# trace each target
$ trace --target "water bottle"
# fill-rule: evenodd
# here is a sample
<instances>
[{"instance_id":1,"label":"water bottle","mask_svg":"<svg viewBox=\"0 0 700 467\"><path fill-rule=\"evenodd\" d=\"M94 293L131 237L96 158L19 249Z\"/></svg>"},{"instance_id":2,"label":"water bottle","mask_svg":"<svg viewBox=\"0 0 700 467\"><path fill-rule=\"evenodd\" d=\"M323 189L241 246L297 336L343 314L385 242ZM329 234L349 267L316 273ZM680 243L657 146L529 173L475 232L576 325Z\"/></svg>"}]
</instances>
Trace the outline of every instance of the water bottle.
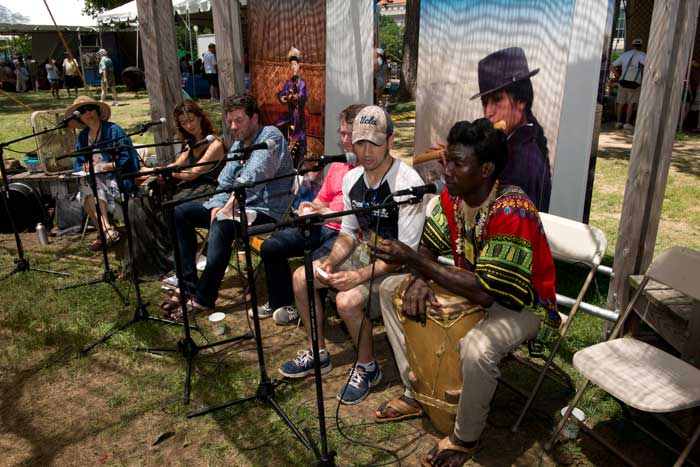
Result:
<instances>
[{"instance_id":1,"label":"water bottle","mask_svg":"<svg viewBox=\"0 0 700 467\"><path fill-rule=\"evenodd\" d=\"M41 246L46 246L49 244L48 235L47 231L42 223L38 223L36 227L36 232L38 241Z\"/></svg>"}]
</instances>

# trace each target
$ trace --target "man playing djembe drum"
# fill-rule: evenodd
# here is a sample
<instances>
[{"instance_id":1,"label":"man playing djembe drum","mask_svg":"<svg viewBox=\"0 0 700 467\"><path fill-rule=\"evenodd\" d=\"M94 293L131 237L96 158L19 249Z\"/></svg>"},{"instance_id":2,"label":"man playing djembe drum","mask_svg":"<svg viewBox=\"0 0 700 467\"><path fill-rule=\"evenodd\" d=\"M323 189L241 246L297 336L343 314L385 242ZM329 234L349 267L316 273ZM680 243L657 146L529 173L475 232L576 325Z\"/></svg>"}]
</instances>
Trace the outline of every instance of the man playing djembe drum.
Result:
<instances>
[{"instance_id":1,"label":"man playing djembe drum","mask_svg":"<svg viewBox=\"0 0 700 467\"><path fill-rule=\"evenodd\" d=\"M486 118L472 122L458 122L450 130L445 154L447 190L429 204L420 250L416 252L397 240L383 240L376 248L376 256L387 263L406 265L412 273L392 277L382 283L380 293L383 319L405 389L402 397L380 404L376 414L377 421L399 420L424 414L417 399L426 400L412 388L417 373L411 373L407 356L412 350L405 340L403 317L425 323L427 309L439 309L442 305L437 289L464 298L468 309L480 304L485 316L458 339L459 367L461 371L461 395L457 391L456 419L452 433L437 444L423 460L423 465L442 466L461 466L477 451L500 373L497 365L505 355L526 341L535 339L543 322L543 332L558 327L560 320L556 311L555 272L552 258L537 210L522 190L515 186L501 186L497 178L508 158L506 135L493 127ZM400 306L401 318L397 313L392 295L399 286L405 289ZM439 255L452 257L456 267L441 266L436 260Z\"/></svg>"}]
</instances>

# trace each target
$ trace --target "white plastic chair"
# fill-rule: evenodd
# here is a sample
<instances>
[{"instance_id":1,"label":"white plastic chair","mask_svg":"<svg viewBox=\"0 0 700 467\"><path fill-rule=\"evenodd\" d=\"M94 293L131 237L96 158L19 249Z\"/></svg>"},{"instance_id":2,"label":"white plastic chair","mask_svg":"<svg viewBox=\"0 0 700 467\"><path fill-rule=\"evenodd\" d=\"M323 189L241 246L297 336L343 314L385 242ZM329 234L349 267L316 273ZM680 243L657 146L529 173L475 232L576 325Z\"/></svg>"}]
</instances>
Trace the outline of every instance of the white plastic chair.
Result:
<instances>
[{"instance_id":1,"label":"white plastic chair","mask_svg":"<svg viewBox=\"0 0 700 467\"><path fill-rule=\"evenodd\" d=\"M555 259L567 262L586 265L590 268L589 272L579 291L576 300L567 317L562 315L563 322L559 332L559 336L550 350L548 358L544 366L540 371L538 379L534 386L526 403L511 430L516 432L526 413L530 407L546 375L547 371L551 366L556 353L564 339L572 322L604 256L607 246L607 240L604 233L596 227L545 213L539 213L552 255Z\"/></svg>"},{"instance_id":2,"label":"white plastic chair","mask_svg":"<svg viewBox=\"0 0 700 467\"><path fill-rule=\"evenodd\" d=\"M618 337L635 303L642 294L650 279L672 288L696 300L700 300L700 252L689 248L675 247L663 251L651 264L638 288L616 324L608 340L586 348L576 353L573 358L573 365L586 379L574 397L554 432L544 447L549 450L590 383L595 384L625 404L642 411L656 413L668 413L700 406L700 370L681 360L655 347L630 337ZM699 423L673 467L681 467L700 435Z\"/></svg>"}]
</instances>

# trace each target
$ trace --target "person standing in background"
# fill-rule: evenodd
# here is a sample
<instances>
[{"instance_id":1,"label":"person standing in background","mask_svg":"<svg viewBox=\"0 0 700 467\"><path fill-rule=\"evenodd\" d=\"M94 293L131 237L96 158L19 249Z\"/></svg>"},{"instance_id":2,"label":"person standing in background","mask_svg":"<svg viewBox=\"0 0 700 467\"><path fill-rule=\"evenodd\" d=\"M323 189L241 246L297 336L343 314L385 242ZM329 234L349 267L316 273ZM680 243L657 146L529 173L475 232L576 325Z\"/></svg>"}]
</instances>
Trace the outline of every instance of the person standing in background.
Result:
<instances>
[{"instance_id":1,"label":"person standing in background","mask_svg":"<svg viewBox=\"0 0 700 467\"><path fill-rule=\"evenodd\" d=\"M106 98L107 88L111 88L113 100L112 106L119 106L114 67L112 60L107 56L108 54L105 49L99 49L96 55L100 58L99 65L99 72L101 76L101 97L100 102L104 102Z\"/></svg>"},{"instance_id":2,"label":"person standing in background","mask_svg":"<svg viewBox=\"0 0 700 467\"><path fill-rule=\"evenodd\" d=\"M612 63L613 71L619 80L619 89L616 102L616 129L634 129L634 125L631 123L632 115L638 106L644 67L646 58L646 54L641 50L642 44L642 40L638 38L632 41L632 49L625 52ZM626 116L624 125L621 118L622 108L626 105Z\"/></svg>"},{"instance_id":3,"label":"person standing in background","mask_svg":"<svg viewBox=\"0 0 700 467\"><path fill-rule=\"evenodd\" d=\"M216 47L214 43L210 43L208 46L208 50L202 55L204 70L204 76L210 85L210 94L212 102L217 102L219 98L218 69L216 55Z\"/></svg>"},{"instance_id":4,"label":"person standing in background","mask_svg":"<svg viewBox=\"0 0 700 467\"><path fill-rule=\"evenodd\" d=\"M64 83L69 97L71 97L71 88L75 88L75 97L78 97L78 90L81 80L79 74L78 64L76 59L72 57L70 53L67 51L63 53L65 57L62 65L64 77Z\"/></svg>"},{"instance_id":5,"label":"person standing in background","mask_svg":"<svg viewBox=\"0 0 700 467\"><path fill-rule=\"evenodd\" d=\"M49 59L47 64L45 66L48 82L49 80L52 96L56 98L60 98L59 91L60 87L59 72L55 59Z\"/></svg>"},{"instance_id":6,"label":"person standing in background","mask_svg":"<svg viewBox=\"0 0 700 467\"><path fill-rule=\"evenodd\" d=\"M40 76L39 71L39 66L37 62L33 59L31 55L27 55L27 64L29 72L30 82L30 88L36 92L40 91L39 90L39 85L38 81Z\"/></svg>"}]
</instances>

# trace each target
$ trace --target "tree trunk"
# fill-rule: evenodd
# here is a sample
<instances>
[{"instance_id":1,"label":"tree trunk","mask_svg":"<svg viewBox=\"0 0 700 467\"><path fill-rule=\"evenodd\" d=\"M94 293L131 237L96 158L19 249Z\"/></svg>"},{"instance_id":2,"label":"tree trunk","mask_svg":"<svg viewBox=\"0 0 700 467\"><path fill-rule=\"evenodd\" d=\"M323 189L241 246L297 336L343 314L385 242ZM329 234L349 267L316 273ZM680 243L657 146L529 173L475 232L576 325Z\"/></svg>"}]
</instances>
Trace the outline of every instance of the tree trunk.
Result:
<instances>
[{"instance_id":1,"label":"tree trunk","mask_svg":"<svg viewBox=\"0 0 700 467\"><path fill-rule=\"evenodd\" d=\"M415 99L417 83L418 53L420 0L406 0L406 7L405 26L403 42L402 60L400 78L400 84L398 96L400 101L410 101Z\"/></svg>"}]
</instances>

